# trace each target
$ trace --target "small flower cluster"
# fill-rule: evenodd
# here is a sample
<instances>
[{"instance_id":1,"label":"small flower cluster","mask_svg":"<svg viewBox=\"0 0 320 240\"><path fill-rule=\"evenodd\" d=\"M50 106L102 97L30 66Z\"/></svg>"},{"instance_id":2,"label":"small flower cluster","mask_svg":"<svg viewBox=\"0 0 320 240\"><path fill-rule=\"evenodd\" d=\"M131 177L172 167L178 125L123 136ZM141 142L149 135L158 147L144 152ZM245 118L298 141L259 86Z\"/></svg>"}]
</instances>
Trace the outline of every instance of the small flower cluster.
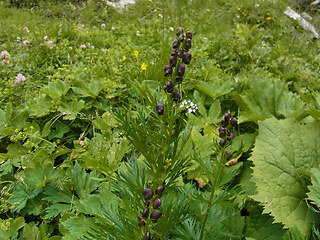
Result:
<instances>
[{"instance_id":1,"label":"small flower cluster","mask_svg":"<svg viewBox=\"0 0 320 240\"><path fill-rule=\"evenodd\" d=\"M6 51L2 51L1 54L1 58L3 59L2 62L7 63L9 63L9 60L8 59L10 58L10 54Z\"/></svg>"},{"instance_id":2,"label":"small flower cluster","mask_svg":"<svg viewBox=\"0 0 320 240\"><path fill-rule=\"evenodd\" d=\"M222 138L219 143L219 144L221 147L225 147L228 142L231 142L234 137L233 131L232 133L233 128L237 126L237 118L233 117L232 116L230 111L229 111L224 115L224 119L221 122L221 126L219 129L219 137ZM227 158L230 159L232 156L232 154L230 153L225 153L227 154Z\"/></svg>"},{"instance_id":3,"label":"small flower cluster","mask_svg":"<svg viewBox=\"0 0 320 240\"><path fill-rule=\"evenodd\" d=\"M169 62L169 65L165 66L164 71L164 77L171 77L171 80L168 81L164 88L165 92L170 93L174 102L178 102L181 97L179 92L174 92L175 85L182 83L185 70L185 64L189 64L192 56L188 52L191 48L192 33L188 31L184 34L183 28L179 27L176 32L178 38L174 40L172 46L173 48ZM163 106L160 102L156 107L156 109L159 115L163 115Z\"/></svg>"},{"instance_id":4,"label":"small flower cluster","mask_svg":"<svg viewBox=\"0 0 320 240\"><path fill-rule=\"evenodd\" d=\"M152 199L152 209L156 210L154 211L150 214L150 218L153 222L157 222L158 220L162 215L163 214L159 211L155 211L160 208L161 204L161 202L160 198L162 195L164 190L164 186L160 186L155 190L156 195L154 198L154 192L152 189L148 188L144 189L143 193L145 202L144 201L145 208L141 216L138 216L138 226L146 226L146 222L142 219L148 219L150 211L149 207ZM147 240L151 239L150 233L151 232L147 231L144 237L145 240Z\"/></svg>"},{"instance_id":5,"label":"small flower cluster","mask_svg":"<svg viewBox=\"0 0 320 240\"><path fill-rule=\"evenodd\" d=\"M197 104L194 103L190 100L186 101L188 100L184 100L184 102L183 100L180 106L181 109L183 109L187 110L188 113L195 113L198 108Z\"/></svg>"},{"instance_id":6,"label":"small flower cluster","mask_svg":"<svg viewBox=\"0 0 320 240\"><path fill-rule=\"evenodd\" d=\"M28 28L28 27L25 26L23 29L25 31L29 33L30 32Z\"/></svg>"},{"instance_id":7,"label":"small flower cluster","mask_svg":"<svg viewBox=\"0 0 320 240\"><path fill-rule=\"evenodd\" d=\"M23 40L23 45L27 46L31 44L30 43L28 40Z\"/></svg>"},{"instance_id":8,"label":"small flower cluster","mask_svg":"<svg viewBox=\"0 0 320 240\"><path fill-rule=\"evenodd\" d=\"M48 43L46 44L50 44L48 45L53 44L53 42L51 39L50 41L48 36L44 36L43 39L44 40Z\"/></svg>"},{"instance_id":9,"label":"small flower cluster","mask_svg":"<svg viewBox=\"0 0 320 240\"><path fill-rule=\"evenodd\" d=\"M25 76L24 76L20 73L18 73L16 77L14 78L16 78L14 86L15 86L25 81L26 80Z\"/></svg>"},{"instance_id":10,"label":"small flower cluster","mask_svg":"<svg viewBox=\"0 0 320 240\"><path fill-rule=\"evenodd\" d=\"M80 47L81 48L86 48L86 47L94 49L94 46L89 43L85 44L81 44Z\"/></svg>"}]
</instances>

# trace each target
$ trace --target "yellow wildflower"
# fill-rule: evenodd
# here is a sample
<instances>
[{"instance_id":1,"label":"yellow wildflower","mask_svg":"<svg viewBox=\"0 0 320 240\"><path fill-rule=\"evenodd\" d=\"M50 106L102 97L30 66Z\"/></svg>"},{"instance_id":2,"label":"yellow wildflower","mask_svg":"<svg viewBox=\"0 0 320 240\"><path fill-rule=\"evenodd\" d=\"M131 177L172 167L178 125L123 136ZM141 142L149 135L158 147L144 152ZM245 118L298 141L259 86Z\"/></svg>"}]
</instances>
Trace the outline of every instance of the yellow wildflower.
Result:
<instances>
[{"instance_id":1,"label":"yellow wildflower","mask_svg":"<svg viewBox=\"0 0 320 240\"><path fill-rule=\"evenodd\" d=\"M126 57L124 55L122 59L124 62L126 59Z\"/></svg>"},{"instance_id":2,"label":"yellow wildflower","mask_svg":"<svg viewBox=\"0 0 320 240\"><path fill-rule=\"evenodd\" d=\"M134 51L134 54L137 58L139 54L139 52L138 51Z\"/></svg>"},{"instance_id":3,"label":"yellow wildflower","mask_svg":"<svg viewBox=\"0 0 320 240\"><path fill-rule=\"evenodd\" d=\"M150 2L152 2L152 0L147 0Z\"/></svg>"},{"instance_id":4,"label":"yellow wildflower","mask_svg":"<svg viewBox=\"0 0 320 240\"><path fill-rule=\"evenodd\" d=\"M208 12L212 11L210 9L206 9L207 13Z\"/></svg>"},{"instance_id":5,"label":"yellow wildflower","mask_svg":"<svg viewBox=\"0 0 320 240\"><path fill-rule=\"evenodd\" d=\"M240 9L242 8L237 8L238 11L242 10Z\"/></svg>"},{"instance_id":6,"label":"yellow wildflower","mask_svg":"<svg viewBox=\"0 0 320 240\"><path fill-rule=\"evenodd\" d=\"M267 17L267 20L271 20L271 17Z\"/></svg>"},{"instance_id":7,"label":"yellow wildflower","mask_svg":"<svg viewBox=\"0 0 320 240\"><path fill-rule=\"evenodd\" d=\"M314 5L314 2L311 2L311 5Z\"/></svg>"},{"instance_id":8,"label":"yellow wildflower","mask_svg":"<svg viewBox=\"0 0 320 240\"><path fill-rule=\"evenodd\" d=\"M8 57L11 57L10 53L9 55L8 53Z\"/></svg>"},{"instance_id":9,"label":"yellow wildflower","mask_svg":"<svg viewBox=\"0 0 320 240\"><path fill-rule=\"evenodd\" d=\"M147 66L148 65L144 62L143 61L141 68L141 70L146 70Z\"/></svg>"},{"instance_id":10,"label":"yellow wildflower","mask_svg":"<svg viewBox=\"0 0 320 240\"><path fill-rule=\"evenodd\" d=\"M30 32L28 29L25 31L29 33Z\"/></svg>"}]
</instances>

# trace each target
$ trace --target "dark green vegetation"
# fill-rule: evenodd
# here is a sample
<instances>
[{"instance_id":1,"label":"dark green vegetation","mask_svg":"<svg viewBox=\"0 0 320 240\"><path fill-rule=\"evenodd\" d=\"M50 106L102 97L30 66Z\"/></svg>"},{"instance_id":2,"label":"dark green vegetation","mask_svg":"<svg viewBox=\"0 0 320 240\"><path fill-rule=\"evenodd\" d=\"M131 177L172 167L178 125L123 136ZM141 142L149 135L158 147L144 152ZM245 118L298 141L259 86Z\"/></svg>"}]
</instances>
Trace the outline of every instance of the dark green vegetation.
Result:
<instances>
[{"instance_id":1,"label":"dark green vegetation","mask_svg":"<svg viewBox=\"0 0 320 240\"><path fill-rule=\"evenodd\" d=\"M269 0L262 1L244 0L138 0L136 4L120 12L101 1L17 1L0 1L0 40L2 53L0 67L0 239L71 239L108 239L112 240L147 239L171 239L180 240L225 239L269 240L286 239L320 239L320 153L318 141L320 134L320 117L319 42L309 31L303 30L298 21L292 20L282 13L289 6L301 13L305 11L314 18L310 20L320 32L320 17L318 8L309 1ZM182 60L178 57L175 68L164 76L164 67L168 65L176 30L180 26L192 33L191 61L185 68L184 76L178 69ZM197 111L189 113L187 106ZM183 75L183 80L177 79L176 75ZM186 55L184 61L188 62L190 57Z\"/></svg>"}]
</instances>

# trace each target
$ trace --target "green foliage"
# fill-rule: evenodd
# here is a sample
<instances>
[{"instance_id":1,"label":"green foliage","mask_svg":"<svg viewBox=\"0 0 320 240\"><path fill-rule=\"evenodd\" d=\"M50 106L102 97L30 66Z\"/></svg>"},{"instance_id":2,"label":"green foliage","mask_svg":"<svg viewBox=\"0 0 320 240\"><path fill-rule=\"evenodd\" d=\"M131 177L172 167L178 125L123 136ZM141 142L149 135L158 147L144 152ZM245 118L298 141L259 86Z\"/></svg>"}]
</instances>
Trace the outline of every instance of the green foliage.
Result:
<instances>
[{"instance_id":1,"label":"green foliage","mask_svg":"<svg viewBox=\"0 0 320 240\"><path fill-rule=\"evenodd\" d=\"M135 4L119 10L108 5L106 1L62 1L0 0L0 17L2 25L0 29L1 52L6 50L10 55L0 58L0 239L142 239L148 230L152 239L252 239L319 239L320 183L319 160L317 141L319 135L320 99L318 42L296 22L282 13L289 5L300 13L305 12L313 17L307 20L320 30L319 11L317 5L304 2L284 0L264 1L245 0L189 1L137 0ZM187 65L182 83L174 86L181 95L181 102L174 102L171 95L162 89L169 80L175 82L175 73L170 77L163 77L164 66L168 64L176 29L179 25L192 32L191 64ZM145 226L138 227L138 218L146 208L143 192L144 188L155 188L165 186L159 210L163 214L156 223L147 217ZM233 130L234 138L221 147L219 132L224 114L228 111L239 120ZM197 111L190 113L181 103L188 100L197 106ZM159 115L155 109L158 103L164 104L164 115ZM24 80L18 81L18 72L25 76ZM153 211L154 195L148 208Z\"/></svg>"},{"instance_id":2,"label":"green foliage","mask_svg":"<svg viewBox=\"0 0 320 240\"><path fill-rule=\"evenodd\" d=\"M253 170L253 176L252 181L257 185L257 193L251 197L263 204L265 213L270 213L274 217L276 222L280 222L284 223L285 227L292 227L295 225L305 236L309 236L312 224L318 217L316 213L309 209L305 201L307 191L307 187L310 183L310 179L311 169L319 165L319 154L317 150L317 138L319 134L319 123L315 122L309 123L304 125L292 119L280 120L271 119L263 121L259 125L259 134L257 137L256 142L251 159L254 165Z\"/></svg>"}]
</instances>

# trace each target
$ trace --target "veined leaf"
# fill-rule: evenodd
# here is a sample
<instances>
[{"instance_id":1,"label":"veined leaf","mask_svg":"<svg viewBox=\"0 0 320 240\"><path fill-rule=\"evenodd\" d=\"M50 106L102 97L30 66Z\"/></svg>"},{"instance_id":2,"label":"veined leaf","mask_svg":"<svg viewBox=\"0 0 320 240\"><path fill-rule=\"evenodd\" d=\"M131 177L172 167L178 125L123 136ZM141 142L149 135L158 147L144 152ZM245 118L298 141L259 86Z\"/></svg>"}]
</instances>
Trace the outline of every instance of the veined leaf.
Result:
<instances>
[{"instance_id":1,"label":"veined leaf","mask_svg":"<svg viewBox=\"0 0 320 240\"><path fill-rule=\"evenodd\" d=\"M277 240L281 239L281 238L286 231L287 230L283 229L283 225L278 223L272 223L274 219L269 215L265 214L262 214L263 208L257 204L252 204L254 203L249 202L246 207L248 212L249 212L249 216L246 216L245 221L246 225L244 235L253 239L258 240Z\"/></svg>"},{"instance_id":2,"label":"veined leaf","mask_svg":"<svg viewBox=\"0 0 320 240\"><path fill-rule=\"evenodd\" d=\"M59 80L55 80L54 82L50 82L46 88L44 88L44 92L52 97L61 97L61 96L66 94L71 87L70 88L69 83Z\"/></svg>"},{"instance_id":3,"label":"veined leaf","mask_svg":"<svg viewBox=\"0 0 320 240\"><path fill-rule=\"evenodd\" d=\"M319 168L314 168L311 170L312 176L311 175L312 186L309 186L310 193L309 191L308 195L308 199L314 203L314 204L318 206L319 210L320 208L320 168L318 167ZM320 218L320 213L319 216Z\"/></svg>"},{"instance_id":4,"label":"veined leaf","mask_svg":"<svg viewBox=\"0 0 320 240\"><path fill-rule=\"evenodd\" d=\"M288 91L286 87L282 81L275 79L265 78L267 79L257 79L252 86L248 88L248 90L241 94L235 94L234 96L237 103L241 111L240 113L239 122L258 121L264 120L272 117L281 118L284 116L288 116L292 115L303 107L303 103L301 99L296 95Z\"/></svg>"},{"instance_id":5,"label":"veined leaf","mask_svg":"<svg viewBox=\"0 0 320 240\"><path fill-rule=\"evenodd\" d=\"M24 172L25 177L24 180L27 185L33 188L40 188L44 187L47 183L48 182L54 179L56 174L55 173L53 167L50 163L45 163L47 164L38 164L33 168L26 168Z\"/></svg>"},{"instance_id":6,"label":"veined leaf","mask_svg":"<svg viewBox=\"0 0 320 240\"><path fill-rule=\"evenodd\" d=\"M212 98L215 99L228 93L232 91L233 89L233 83L230 81L226 81L222 83L209 83L201 81L200 81L198 85L197 84L197 89L206 94Z\"/></svg>"},{"instance_id":7,"label":"veined leaf","mask_svg":"<svg viewBox=\"0 0 320 240\"><path fill-rule=\"evenodd\" d=\"M307 189L310 180L307 176L312 167L319 165L320 159L320 150L317 143L320 133L320 124L316 122L309 124L303 125L292 119L280 120L270 119L259 123L259 135L257 136L256 143L251 159L255 165L252 180L257 185L257 194L252 196L256 200L261 202L264 206L264 213L269 213L274 217L276 222L282 222L285 226L290 228L296 224L300 231L306 236L309 236L312 224L315 219L315 215L308 207L305 201Z\"/></svg>"}]
</instances>

